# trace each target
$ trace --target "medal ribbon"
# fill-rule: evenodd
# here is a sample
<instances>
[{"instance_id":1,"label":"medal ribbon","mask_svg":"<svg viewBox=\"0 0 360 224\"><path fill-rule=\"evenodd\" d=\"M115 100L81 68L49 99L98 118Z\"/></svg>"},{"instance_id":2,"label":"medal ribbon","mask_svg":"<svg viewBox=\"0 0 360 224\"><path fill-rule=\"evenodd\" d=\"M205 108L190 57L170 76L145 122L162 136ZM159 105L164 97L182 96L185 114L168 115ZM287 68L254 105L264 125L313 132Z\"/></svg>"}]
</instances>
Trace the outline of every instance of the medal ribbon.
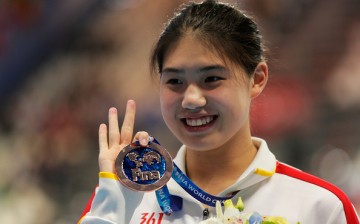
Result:
<instances>
[{"instance_id":1,"label":"medal ribbon","mask_svg":"<svg viewBox=\"0 0 360 224\"><path fill-rule=\"evenodd\" d=\"M194 198L204 204L210 206L215 207L216 201L220 201L222 205L224 201L232 198L237 192L233 192L230 196L222 197L214 196L204 191L200 188L194 183L179 169L177 165L173 161L173 167L172 178L188 193ZM167 185L164 185L163 187L155 191L158 202L162 210L165 214L169 215L173 212L178 211L182 209L182 198L178 196L172 195L169 192ZM156 139L151 137L151 141L152 141L160 145L160 144Z\"/></svg>"}]
</instances>

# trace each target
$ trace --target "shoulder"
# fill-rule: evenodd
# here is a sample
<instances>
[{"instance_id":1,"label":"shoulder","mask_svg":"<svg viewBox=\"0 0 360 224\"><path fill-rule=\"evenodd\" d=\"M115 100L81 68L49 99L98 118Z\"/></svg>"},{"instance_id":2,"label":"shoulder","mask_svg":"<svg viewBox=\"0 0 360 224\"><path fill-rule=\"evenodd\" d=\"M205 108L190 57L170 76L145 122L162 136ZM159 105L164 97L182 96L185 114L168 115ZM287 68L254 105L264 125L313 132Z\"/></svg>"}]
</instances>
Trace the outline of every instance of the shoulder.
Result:
<instances>
[{"instance_id":1,"label":"shoulder","mask_svg":"<svg viewBox=\"0 0 360 224\"><path fill-rule=\"evenodd\" d=\"M320 178L305 172L281 162L277 162L275 173L275 177L276 176L284 181L281 183L288 185L289 188L293 188L295 194L301 197L305 200L315 200L317 204L321 204L320 208L329 208L337 204L341 204L343 208L348 223L358 223L357 216L354 207L349 199L345 193L341 189L334 185Z\"/></svg>"},{"instance_id":2,"label":"shoulder","mask_svg":"<svg viewBox=\"0 0 360 224\"><path fill-rule=\"evenodd\" d=\"M284 163L278 162L277 163L275 173L282 176L286 178L290 178L291 179L301 187L301 186L305 187L306 186L315 190L328 192L332 194L338 198L342 201L347 202L348 198L342 190L336 186L320 178L303 171L288 165Z\"/></svg>"}]
</instances>

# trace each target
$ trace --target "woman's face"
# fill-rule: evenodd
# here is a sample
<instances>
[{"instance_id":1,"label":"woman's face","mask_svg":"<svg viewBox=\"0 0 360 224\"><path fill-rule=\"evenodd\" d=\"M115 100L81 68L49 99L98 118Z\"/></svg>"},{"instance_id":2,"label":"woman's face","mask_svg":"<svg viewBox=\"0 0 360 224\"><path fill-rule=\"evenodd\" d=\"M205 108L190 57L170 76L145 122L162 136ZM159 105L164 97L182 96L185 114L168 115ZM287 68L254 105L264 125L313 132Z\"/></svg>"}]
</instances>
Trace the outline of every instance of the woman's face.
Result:
<instances>
[{"instance_id":1,"label":"woman's face","mask_svg":"<svg viewBox=\"0 0 360 224\"><path fill-rule=\"evenodd\" d=\"M167 125L177 138L190 149L201 151L205 151L221 147L228 141L235 140L242 136L247 132L250 132L249 123L249 110L251 98L250 87L250 79L242 68L222 59L205 47L197 38L192 35L187 35L178 42L170 47L166 53L164 59L160 83L160 97L161 109L164 120Z\"/></svg>"}]
</instances>

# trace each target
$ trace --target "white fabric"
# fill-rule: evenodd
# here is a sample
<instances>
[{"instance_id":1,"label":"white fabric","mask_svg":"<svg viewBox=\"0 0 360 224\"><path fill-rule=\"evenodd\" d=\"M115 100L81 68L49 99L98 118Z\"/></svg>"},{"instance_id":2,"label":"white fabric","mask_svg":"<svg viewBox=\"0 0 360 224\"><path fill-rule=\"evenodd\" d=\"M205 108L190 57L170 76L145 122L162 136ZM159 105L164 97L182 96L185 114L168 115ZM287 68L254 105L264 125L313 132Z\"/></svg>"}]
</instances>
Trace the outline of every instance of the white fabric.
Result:
<instances>
[{"instance_id":1,"label":"white fabric","mask_svg":"<svg viewBox=\"0 0 360 224\"><path fill-rule=\"evenodd\" d=\"M224 196L228 193L241 190L234 197L234 204L240 195L245 205L245 212L257 212L264 216L281 216L287 219L292 224L299 222L303 224L345 224L346 222L342 203L337 196L325 189L315 185L284 175L276 173L270 176L264 176L256 173L255 170L259 168L270 173L274 171L276 167L276 158L270 151L265 141L258 138L253 138L253 140L258 146L258 151L256 157L244 173L241 175L236 183L217 196ZM186 192L172 179L168 183L169 190L171 194L179 196L183 198L183 207L181 211L176 212L169 216L163 215L158 203L154 192L141 193L132 191L123 186L116 179L100 178L98 187L90 210L81 221L81 224L105 223L132 224L159 224L178 223L185 224L199 223L203 218L203 212L204 208L201 203L196 200ZM185 147L183 146L179 151L174 161L183 172L185 172ZM215 209L210 208L210 216L215 214Z\"/></svg>"}]
</instances>

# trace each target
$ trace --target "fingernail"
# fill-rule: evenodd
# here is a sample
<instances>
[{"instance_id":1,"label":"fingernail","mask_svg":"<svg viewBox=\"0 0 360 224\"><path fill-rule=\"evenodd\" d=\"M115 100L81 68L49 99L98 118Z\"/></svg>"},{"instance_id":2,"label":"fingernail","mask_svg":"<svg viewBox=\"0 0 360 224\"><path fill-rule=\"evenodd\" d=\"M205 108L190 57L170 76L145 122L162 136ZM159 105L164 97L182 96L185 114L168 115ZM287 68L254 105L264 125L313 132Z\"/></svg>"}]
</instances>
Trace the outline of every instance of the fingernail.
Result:
<instances>
[{"instance_id":1,"label":"fingernail","mask_svg":"<svg viewBox=\"0 0 360 224\"><path fill-rule=\"evenodd\" d=\"M111 107L109 110L110 113L116 113L117 111L118 110L114 107Z\"/></svg>"},{"instance_id":2,"label":"fingernail","mask_svg":"<svg viewBox=\"0 0 360 224\"><path fill-rule=\"evenodd\" d=\"M141 139L141 145L147 145L148 142L147 139Z\"/></svg>"}]
</instances>

